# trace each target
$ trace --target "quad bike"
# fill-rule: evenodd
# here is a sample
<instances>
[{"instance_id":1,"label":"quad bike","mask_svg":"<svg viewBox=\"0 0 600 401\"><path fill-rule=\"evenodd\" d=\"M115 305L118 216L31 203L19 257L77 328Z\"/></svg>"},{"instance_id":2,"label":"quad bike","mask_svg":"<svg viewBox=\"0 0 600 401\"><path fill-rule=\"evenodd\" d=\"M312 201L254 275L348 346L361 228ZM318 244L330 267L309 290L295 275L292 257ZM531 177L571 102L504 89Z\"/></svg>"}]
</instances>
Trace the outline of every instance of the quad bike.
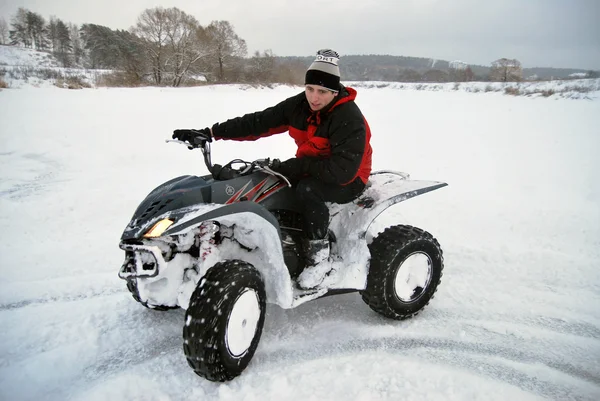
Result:
<instances>
[{"instance_id":1,"label":"quad bike","mask_svg":"<svg viewBox=\"0 0 600 401\"><path fill-rule=\"evenodd\" d=\"M241 374L255 354L263 328L267 302L290 309L323 296L359 291L368 307L386 317L399 320L414 316L428 304L440 283L443 267L443 255L439 243L430 233L408 225L393 225L371 239L366 234L375 217L392 205L447 185L441 182L410 180L407 174L389 171L373 172L361 197L348 204L330 204L331 270L321 285L308 291L298 288L296 280L306 264L300 208L288 179L270 168L271 160L265 159L248 162L235 160L223 166L212 164L210 142L205 142L191 147L201 149L210 175L200 176L187 175L175 178L157 187L142 201L122 234L120 246L125 252L125 261L118 273L136 301L151 309L164 310L181 307L186 309L183 331L183 349L189 364L197 374L211 381L228 381Z\"/></svg>"}]
</instances>

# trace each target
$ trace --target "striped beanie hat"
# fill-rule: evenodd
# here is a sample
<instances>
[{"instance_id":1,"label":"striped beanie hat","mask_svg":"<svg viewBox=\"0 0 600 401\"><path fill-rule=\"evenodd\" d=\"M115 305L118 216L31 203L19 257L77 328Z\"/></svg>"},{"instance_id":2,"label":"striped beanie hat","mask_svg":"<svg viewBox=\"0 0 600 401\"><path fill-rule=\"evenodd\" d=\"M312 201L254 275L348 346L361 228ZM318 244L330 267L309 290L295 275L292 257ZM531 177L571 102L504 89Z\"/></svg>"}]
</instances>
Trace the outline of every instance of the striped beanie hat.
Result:
<instances>
[{"instance_id":1,"label":"striped beanie hat","mask_svg":"<svg viewBox=\"0 0 600 401\"><path fill-rule=\"evenodd\" d=\"M305 77L305 85L310 84L324 87L332 91L337 92L340 90L340 72L338 64L339 57L338 53L330 49L322 49L317 52L317 57L307 70Z\"/></svg>"}]
</instances>

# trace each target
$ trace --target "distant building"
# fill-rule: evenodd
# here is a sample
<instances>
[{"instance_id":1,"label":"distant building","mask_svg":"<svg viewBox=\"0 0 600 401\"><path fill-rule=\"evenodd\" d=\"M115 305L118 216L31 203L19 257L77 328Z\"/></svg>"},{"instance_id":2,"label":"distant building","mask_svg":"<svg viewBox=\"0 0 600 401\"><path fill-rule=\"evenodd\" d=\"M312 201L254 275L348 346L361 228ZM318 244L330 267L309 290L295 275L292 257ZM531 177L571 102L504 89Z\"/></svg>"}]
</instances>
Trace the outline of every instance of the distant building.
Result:
<instances>
[{"instance_id":1,"label":"distant building","mask_svg":"<svg viewBox=\"0 0 600 401\"><path fill-rule=\"evenodd\" d=\"M450 69L459 70L465 70L467 69L469 65L467 63L457 60L449 62L449 67Z\"/></svg>"}]
</instances>

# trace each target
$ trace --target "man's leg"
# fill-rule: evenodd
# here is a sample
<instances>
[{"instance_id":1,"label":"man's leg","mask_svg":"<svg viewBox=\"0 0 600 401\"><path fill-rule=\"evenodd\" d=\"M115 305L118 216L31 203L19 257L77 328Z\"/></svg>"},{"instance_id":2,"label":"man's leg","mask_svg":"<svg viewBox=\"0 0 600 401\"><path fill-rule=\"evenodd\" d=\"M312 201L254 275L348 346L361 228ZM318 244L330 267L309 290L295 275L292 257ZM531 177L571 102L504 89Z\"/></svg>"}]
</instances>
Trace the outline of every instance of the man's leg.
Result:
<instances>
[{"instance_id":1,"label":"man's leg","mask_svg":"<svg viewBox=\"0 0 600 401\"><path fill-rule=\"evenodd\" d=\"M305 179L298 183L296 192L303 206L304 230L308 240L305 246L307 261L307 267L299 277L299 286L305 289L313 288L320 285L332 267L328 262L330 245L327 236L327 232L329 221L329 211L325 202L347 203L356 198L364 188L364 183L353 183L345 187L327 185L313 179Z\"/></svg>"},{"instance_id":2,"label":"man's leg","mask_svg":"<svg viewBox=\"0 0 600 401\"><path fill-rule=\"evenodd\" d=\"M298 182L296 189L296 193L303 206L303 212L305 223L304 229L308 239L322 239L326 237L329 220L329 210L324 202L347 203L355 199L364 189L364 183L358 178L353 182L345 186L338 186L324 183L313 178L307 178Z\"/></svg>"}]
</instances>

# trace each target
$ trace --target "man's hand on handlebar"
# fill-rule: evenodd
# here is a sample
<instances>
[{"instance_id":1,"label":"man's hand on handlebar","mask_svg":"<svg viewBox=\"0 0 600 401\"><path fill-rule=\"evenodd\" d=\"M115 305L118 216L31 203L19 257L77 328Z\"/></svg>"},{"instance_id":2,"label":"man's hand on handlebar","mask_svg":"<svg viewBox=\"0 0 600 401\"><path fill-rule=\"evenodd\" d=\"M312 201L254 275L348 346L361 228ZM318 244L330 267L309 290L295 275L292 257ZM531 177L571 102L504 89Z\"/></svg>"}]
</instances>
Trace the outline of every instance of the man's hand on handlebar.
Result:
<instances>
[{"instance_id":1,"label":"man's hand on handlebar","mask_svg":"<svg viewBox=\"0 0 600 401\"><path fill-rule=\"evenodd\" d=\"M306 173L305 168L305 164L303 159L296 158L292 158L284 161L280 161L279 159L274 159L271 163L270 168L275 171L291 179L299 179Z\"/></svg>"},{"instance_id":2,"label":"man's hand on handlebar","mask_svg":"<svg viewBox=\"0 0 600 401\"><path fill-rule=\"evenodd\" d=\"M206 142L212 142L212 136L210 128L205 128L200 130L190 129L178 129L173 131L172 139L190 143L189 144L188 149L200 148L204 147Z\"/></svg>"}]
</instances>

